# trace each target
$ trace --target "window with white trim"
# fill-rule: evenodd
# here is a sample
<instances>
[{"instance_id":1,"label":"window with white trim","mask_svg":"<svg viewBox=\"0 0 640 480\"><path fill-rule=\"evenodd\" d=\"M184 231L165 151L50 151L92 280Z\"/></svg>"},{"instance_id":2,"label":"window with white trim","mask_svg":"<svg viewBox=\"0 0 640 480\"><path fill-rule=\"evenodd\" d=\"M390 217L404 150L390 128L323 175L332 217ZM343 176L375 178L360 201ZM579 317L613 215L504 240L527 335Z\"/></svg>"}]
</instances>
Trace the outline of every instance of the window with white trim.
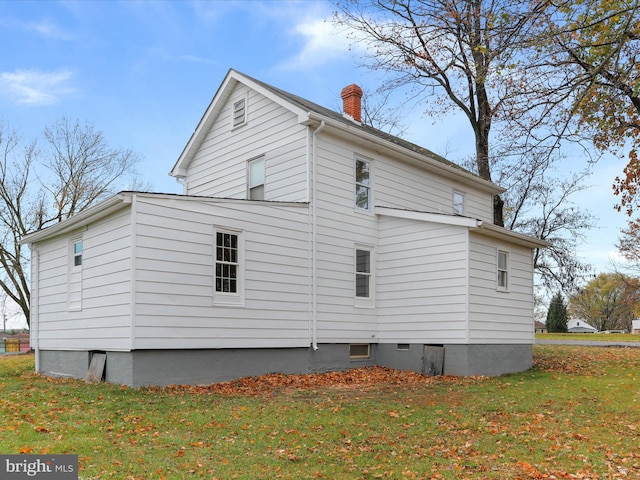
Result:
<instances>
[{"instance_id":1,"label":"window with white trim","mask_svg":"<svg viewBox=\"0 0 640 480\"><path fill-rule=\"evenodd\" d=\"M356 297L365 298L371 298L371 251L362 249L356 249L356 254L355 284L355 293Z\"/></svg>"},{"instance_id":2,"label":"window with white trim","mask_svg":"<svg viewBox=\"0 0 640 480\"><path fill-rule=\"evenodd\" d=\"M242 125L246 123L246 98L243 98L233 103L233 127L237 127Z\"/></svg>"},{"instance_id":3,"label":"window with white trim","mask_svg":"<svg viewBox=\"0 0 640 480\"><path fill-rule=\"evenodd\" d=\"M453 191L453 213L460 215L464 215L465 207L465 197L463 193L458 191Z\"/></svg>"},{"instance_id":4,"label":"window with white trim","mask_svg":"<svg viewBox=\"0 0 640 480\"><path fill-rule=\"evenodd\" d=\"M73 267L78 267L82 266L82 261L83 243L82 239L73 242Z\"/></svg>"},{"instance_id":5,"label":"window with white trim","mask_svg":"<svg viewBox=\"0 0 640 480\"><path fill-rule=\"evenodd\" d=\"M370 162L356 158L355 163L355 204L356 208L364 210L371 210L371 182L370 175L371 173Z\"/></svg>"},{"instance_id":6,"label":"window with white trim","mask_svg":"<svg viewBox=\"0 0 640 480\"><path fill-rule=\"evenodd\" d=\"M219 293L236 294L239 292L238 284L239 280L239 236L235 233L220 231L216 231L216 238L215 285L215 291Z\"/></svg>"},{"instance_id":7,"label":"window with white trim","mask_svg":"<svg viewBox=\"0 0 640 480\"><path fill-rule=\"evenodd\" d=\"M83 240L81 236L76 236L69 239L69 244L68 279L67 283L68 291L68 309L71 311L78 311L82 309L82 281L83 259Z\"/></svg>"},{"instance_id":8,"label":"window with white trim","mask_svg":"<svg viewBox=\"0 0 640 480\"><path fill-rule=\"evenodd\" d=\"M265 200L265 160L263 156L249 161L248 164L248 198L251 200Z\"/></svg>"},{"instance_id":9,"label":"window with white trim","mask_svg":"<svg viewBox=\"0 0 640 480\"><path fill-rule=\"evenodd\" d=\"M497 288L500 290L507 290L509 285L509 263L508 252L498 250L497 255Z\"/></svg>"}]
</instances>

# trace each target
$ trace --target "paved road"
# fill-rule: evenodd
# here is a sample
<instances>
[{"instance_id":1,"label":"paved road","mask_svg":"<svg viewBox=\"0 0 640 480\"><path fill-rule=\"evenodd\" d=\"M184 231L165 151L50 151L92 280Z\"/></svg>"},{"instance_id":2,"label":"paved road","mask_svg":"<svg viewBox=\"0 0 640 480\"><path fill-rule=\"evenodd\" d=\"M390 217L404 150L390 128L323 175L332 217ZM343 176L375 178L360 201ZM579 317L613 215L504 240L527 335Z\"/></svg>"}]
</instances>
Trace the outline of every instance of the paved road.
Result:
<instances>
[{"instance_id":1,"label":"paved road","mask_svg":"<svg viewBox=\"0 0 640 480\"><path fill-rule=\"evenodd\" d=\"M544 344L569 345L590 346L611 347L619 347L640 348L640 342L622 342L604 341L576 340L540 340L536 339L534 344Z\"/></svg>"}]
</instances>

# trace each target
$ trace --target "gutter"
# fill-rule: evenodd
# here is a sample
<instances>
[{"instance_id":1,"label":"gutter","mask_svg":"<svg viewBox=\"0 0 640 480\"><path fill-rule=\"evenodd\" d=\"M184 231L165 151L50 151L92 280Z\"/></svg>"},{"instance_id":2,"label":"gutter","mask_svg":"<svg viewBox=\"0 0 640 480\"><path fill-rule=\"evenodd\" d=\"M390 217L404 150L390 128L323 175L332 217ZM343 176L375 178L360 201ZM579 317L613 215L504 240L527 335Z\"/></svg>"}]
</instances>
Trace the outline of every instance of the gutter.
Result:
<instances>
[{"instance_id":1,"label":"gutter","mask_svg":"<svg viewBox=\"0 0 640 480\"><path fill-rule=\"evenodd\" d=\"M308 112L305 117L298 117L301 124L308 124L312 122L318 122L342 131L348 132L354 136L362 138L365 143L372 145L379 145L430 166L436 169L440 173L448 177L461 181L465 180L473 182L477 187L494 195L504 193L506 189L472 174L454 168L426 155L418 153L366 132L359 128L358 124L349 125L326 117L320 114L313 112Z\"/></svg>"},{"instance_id":2,"label":"gutter","mask_svg":"<svg viewBox=\"0 0 640 480\"><path fill-rule=\"evenodd\" d=\"M25 236L21 239L20 244L31 244L39 242L39 241L61 235L80 228L91 222L104 217L131 203L131 193L119 193L65 220L52 226L36 231Z\"/></svg>"}]
</instances>

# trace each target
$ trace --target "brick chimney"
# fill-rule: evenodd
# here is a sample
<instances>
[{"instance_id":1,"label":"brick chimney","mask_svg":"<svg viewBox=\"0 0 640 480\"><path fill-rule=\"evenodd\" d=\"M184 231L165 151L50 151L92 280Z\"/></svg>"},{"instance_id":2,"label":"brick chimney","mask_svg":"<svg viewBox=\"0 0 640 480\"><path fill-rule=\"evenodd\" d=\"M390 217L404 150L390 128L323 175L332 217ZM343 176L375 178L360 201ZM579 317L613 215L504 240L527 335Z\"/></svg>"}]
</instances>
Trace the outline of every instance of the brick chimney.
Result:
<instances>
[{"instance_id":1,"label":"brick chimney","mask_svg":"<svg viewBox=\"0 0 640 480\"><path fill-rule=\"evenodd\" d=\"M357 84L352 84L342 89L341 96L343 100L343 111L345 115L350 117L357 122L361 124L361 101L363 94L362 90Z\"/></svg>"}]
</instances>

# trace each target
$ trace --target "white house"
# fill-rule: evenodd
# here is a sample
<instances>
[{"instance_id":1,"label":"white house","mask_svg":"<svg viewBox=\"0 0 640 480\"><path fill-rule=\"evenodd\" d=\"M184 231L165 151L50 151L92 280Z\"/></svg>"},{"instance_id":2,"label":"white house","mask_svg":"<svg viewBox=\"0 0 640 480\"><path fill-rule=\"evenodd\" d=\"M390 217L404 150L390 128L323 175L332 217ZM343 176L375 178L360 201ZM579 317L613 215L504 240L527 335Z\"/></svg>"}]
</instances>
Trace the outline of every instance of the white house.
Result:
<instances>
[{"instance_id":1,"label":"white house","mask_svg":"<svg viewBox=\"0 0 640 480\"><path fill-rule=\"evenodd\" d=\"M312 372L375 364L418 371L432 371L427 362L434 352L444 352L443 373L455 375L493 375L530 369L534 337L532 251L547 244L493 224L493 197L504 191L427 150L359 123L362 92L355 84L343 89L344 116L230 69L170 173L184 186L183 195L131 192L120 193L67 220L24 237L32 252L32 341L39 373L85 377L96 354L105 361L104 379L133 386L180 383L202 384L271 372Z\"/></svg>"},{"instance_id":2,"label":"white house","mask_svg":"<svg viewBox=\"0 0 640 480\"><path fill-rule=\"evenodd\" d=\"M640 334L640 319L635 319L637 320L632 320L632 329L631 333L634 334Z\"/></svg>"},{"instance_id":3,"label":"white house","mask_svg":"<svg viewBox=\"0 0 640 480\"><path fill-rule=\"evenodd\" d=\"M570 319L567 323L567 328L569 333L597 333L598 331L597 329L589 324L583 319Z\"/></svg>"}]
</instances>

